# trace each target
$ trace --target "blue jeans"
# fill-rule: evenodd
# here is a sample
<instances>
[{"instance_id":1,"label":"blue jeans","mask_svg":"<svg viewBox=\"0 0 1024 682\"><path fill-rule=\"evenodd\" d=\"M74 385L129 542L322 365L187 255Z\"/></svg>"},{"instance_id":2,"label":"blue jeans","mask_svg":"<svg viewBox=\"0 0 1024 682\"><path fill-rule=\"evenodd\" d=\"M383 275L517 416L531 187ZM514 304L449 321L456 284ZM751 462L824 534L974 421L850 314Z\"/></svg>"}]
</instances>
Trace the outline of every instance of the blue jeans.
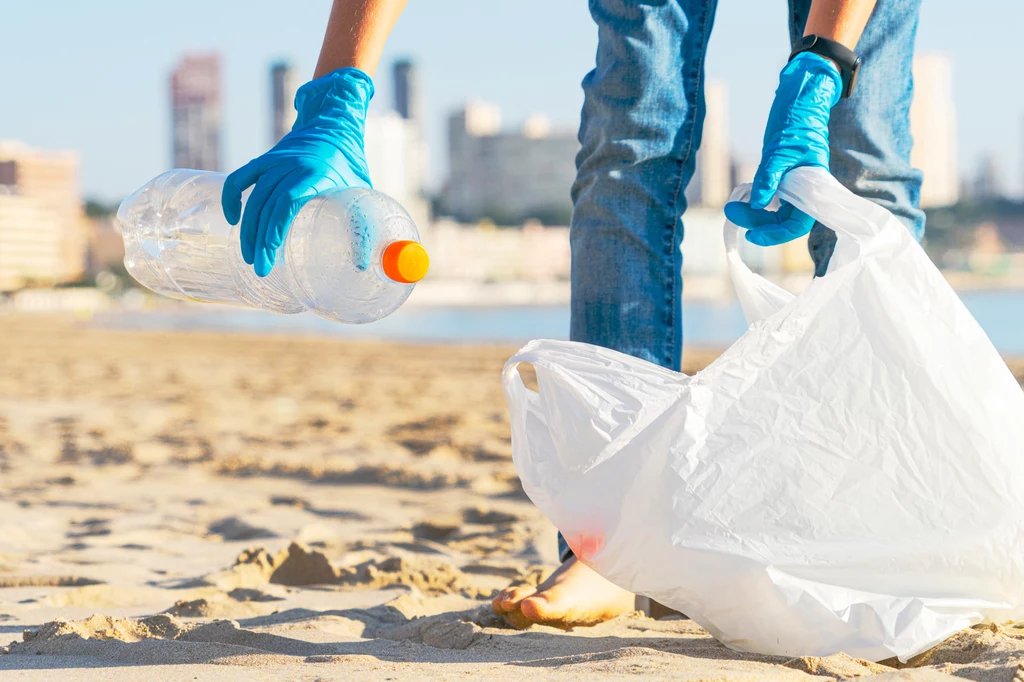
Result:
<instances>
[{"instance_id":1,"label":"blue jeans","mask_svg":"<svg viewBox=\"0 0 1024 682\"><path fill-rule=\"evenodd\" d=\"M585 99L582 114L571 232L572 262L571 338L624 352L678 371L682 349L682 242L684 234L685 189L694 172L704 116L704 60L718 0L590 0L590 10L600 32L596 66L583 80ZM831 171L848 189L889 209L920 239L924 231L924 215L918 208L921 174L909 165L911 145L909 114L912 92L911 68L920 0L879 0L856 49L863 59L856 91L832 110L830 125ZM823 274L835 242L834 232L816 224L808 243L818 274ZM790 39L794 42L802 36L811 0L789 0ZM572 552L559 534L559 553L563 562Z\"/></svg>"}]
</instances>

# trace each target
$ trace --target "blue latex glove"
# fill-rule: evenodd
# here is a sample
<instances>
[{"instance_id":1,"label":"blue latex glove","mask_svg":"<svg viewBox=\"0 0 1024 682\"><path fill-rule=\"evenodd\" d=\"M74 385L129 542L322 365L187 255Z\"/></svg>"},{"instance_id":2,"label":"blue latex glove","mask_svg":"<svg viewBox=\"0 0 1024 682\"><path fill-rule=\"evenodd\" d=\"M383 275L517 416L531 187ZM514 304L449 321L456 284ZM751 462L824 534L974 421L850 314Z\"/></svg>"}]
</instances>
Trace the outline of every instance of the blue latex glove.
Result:
<instances>
[{"instance_id":1,"label":"blue latex glove","mask_svg":"<svg viewBox=\"0 0 1024 682\"><path fill-rule=\"evenodd\" d=\"M841 74L832 60L807 52L798 55L782 70L776 96L769 115L764 138L761 162L754 179L749 202L728 202L725 207L726 217L735 224L747 229L746 237L750 242L763 246L771 246L787 242L807 234L814 225L814 219L785 201L777 212L765 210L777 192L780 181L786 172L799 166L818 166L829 169L828 125L831 108L839 101L842 91Z\"/></svg>"},{"instance_id":2,"label":"blue latex glove","mask_svg":"<svg viewBox=\"0 0 1024 682\"><path fill-rule=\"evenodd\" d=\"M222 209L229 223L236 224L240 217L242 192L251 185L255 186L246 203L240 231L242 257L246 263L253 265L257 276L266 277L275 263L277 250L282 244L294 217L306 202L320 192L338 187L371 187L363 145L365 118L374 90L371 78L363 71L353 68L343 68L304 84L296 93L297 119L291 131L272 149L230 174L225 181L222 194Z\"/></svg>"}]
</instances>

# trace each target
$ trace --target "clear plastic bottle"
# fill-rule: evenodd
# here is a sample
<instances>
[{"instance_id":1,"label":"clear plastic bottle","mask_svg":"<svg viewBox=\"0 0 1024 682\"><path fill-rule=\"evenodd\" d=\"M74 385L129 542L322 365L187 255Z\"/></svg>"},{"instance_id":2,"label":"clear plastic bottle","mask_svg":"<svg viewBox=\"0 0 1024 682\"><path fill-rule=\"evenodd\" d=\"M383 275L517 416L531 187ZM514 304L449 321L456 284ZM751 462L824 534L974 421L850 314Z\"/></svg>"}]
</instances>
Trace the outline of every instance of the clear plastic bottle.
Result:
<instances>
[{"instance_id":1,"label":"clear plastic bottle","mask_svg":"<svg viewBox=\"0 0 1024 682\"><path fill-rule=\"evenodd\" d=\"M396 201L381 193L359 187L321 193L306 203L293 222L270 275L262 279L242 260L238 225L231 226L223 216L220 199L225 174L180 169L165 172L124 200L116 213L125 245L125 264L129 273L141 284L154 292L173 298L249 306L284 313L296 313L308 310L327 319L349 323L373 322L391 313L409 297L416 283L426 274L429 261L411 217Z\"/></svg>"}]
</instances>

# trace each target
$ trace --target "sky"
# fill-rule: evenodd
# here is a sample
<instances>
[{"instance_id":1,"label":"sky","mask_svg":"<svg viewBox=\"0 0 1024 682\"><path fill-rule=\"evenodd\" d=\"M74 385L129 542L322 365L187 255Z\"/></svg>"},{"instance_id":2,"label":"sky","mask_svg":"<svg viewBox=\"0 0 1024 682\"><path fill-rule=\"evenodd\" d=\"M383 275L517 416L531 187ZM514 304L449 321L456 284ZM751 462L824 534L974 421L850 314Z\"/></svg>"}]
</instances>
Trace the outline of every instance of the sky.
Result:
<instances>
[{"instance_id":1,"label":"sky","mask_svg":"<svg viewBox=\"0 0 1024 682\"><path fill-rule=\"evenodd\" d=\"M169 74L186 51L217 51L222 55L225 123L224 156L227 171L262 153L269 144L269 65L280 58L291 61L305 79L313 73L331 0L89 0L40 0L10 2L0 12L0 139L16 139L44 149L76 149L82 157L82 186L87 197L116 202L170 165ZM391 108L390 61L406 56L418 61L423 85L433 187L444 181L444 116L469 98L480 98L500 104L506 126L515 127L532 113L544 113L558 126L576 129L582 98L580 81L593 64L597 32L583 0L411 0L391 37L376 79L375 108ZM983 156L994 155L1008 191L1020 194L1024 177L1024 81L1019 74L1018 33L1024 25L1024 0L973 0L924 0L917 43L918 52L946 51L952 58L961 175L972 175ZM786 0L720 0L706 65L708 77L724 81L729 87L731 140L735 157L755 163L779 71L788 55Z\"/></svg>"}]
</instances>

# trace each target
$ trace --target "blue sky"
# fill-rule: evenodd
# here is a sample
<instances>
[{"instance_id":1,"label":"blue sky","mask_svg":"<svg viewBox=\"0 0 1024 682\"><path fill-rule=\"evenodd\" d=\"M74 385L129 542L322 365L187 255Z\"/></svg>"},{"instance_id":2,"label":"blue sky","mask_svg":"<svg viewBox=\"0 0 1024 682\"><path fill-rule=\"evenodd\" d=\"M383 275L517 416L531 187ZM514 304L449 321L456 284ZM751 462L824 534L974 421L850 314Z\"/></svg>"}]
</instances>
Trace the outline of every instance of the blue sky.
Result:
<instances>
[{"instance_id":1,"label":"blue sky","mask_svg":"<svg viewBox=\"0 0 1024 682\"><path fill-rule=\"evenodd\" d=\"M240 165L266 148L269 124L269 63L278 58L290 59L304 75L312 74L331 0L94 0L90 2L38 0L5 4L0 19L0 138L19 139L42 148L73 148L81 153L83 186L88 195L112 201L122 197L170 165L167 77L179 55L188 50L218 50L223 56L226 124L225 155L228 166ZM575 128L582 99L579 82L593 62L597 33L583 0L411 0L389 43L379 78L375 106L391 106L388 61L403 55L418 59L423 76L433 173L443 173L444 114L469 97L480 97L501 104L506 125L516 125L534 111L548 115L556 124ZM994 153L1010 190L1019 191L1024 170L1024 77L1020 76L1019 33L1024 24L1024 0L924 0L917 50L949 52L954 61L954 91L957 100L961 173L971 173L982 155ZM707 60L708 76L728 83L731 103L730 129L736 156L755 162L778 71L787 56L786 0L721 0Z\"/></svg>"}]
</instances>

